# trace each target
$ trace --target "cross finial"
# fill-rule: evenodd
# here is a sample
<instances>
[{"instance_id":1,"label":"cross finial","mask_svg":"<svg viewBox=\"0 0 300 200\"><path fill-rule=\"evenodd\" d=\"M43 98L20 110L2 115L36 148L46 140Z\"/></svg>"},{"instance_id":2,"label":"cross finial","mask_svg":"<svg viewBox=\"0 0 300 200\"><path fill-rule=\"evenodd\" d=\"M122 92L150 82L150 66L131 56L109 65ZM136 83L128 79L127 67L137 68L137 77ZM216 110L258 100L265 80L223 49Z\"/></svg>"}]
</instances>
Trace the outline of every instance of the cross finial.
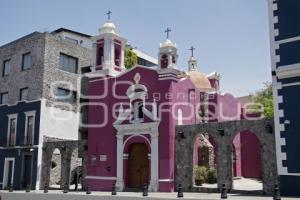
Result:
<instances>
[{"instance_id":1,"label":"cross finial","mask_svg":"<svg viewBox=\"0 0 300 200\"><path fill-rule=\"evenodd\" d=\"M191 50L191 55L193 58L194 54L194 51L195 49L192 45L191 48L188 50Z\"/></svg>"},{"instance_id":2,"label":"cross finial","mask_svg":"<svg viewBox=\"0 0 300 200\"><path fill-rule=\"evenodd\" d=\"M169 28L168 27L165 31L166 34L167 32L167 39L169 39L169 32L171 32L171 29Z\"/></svg>"},{"instance_id":3,"label":"cross finial","mask_svg":"<svg viewBox=\"0 0 300 200\"><path fill-rule=\"evenodd\" d=\"M110 10L105 14L107 14L108 20L110 20L112 12Z\"/></svg>"}]
</instances>

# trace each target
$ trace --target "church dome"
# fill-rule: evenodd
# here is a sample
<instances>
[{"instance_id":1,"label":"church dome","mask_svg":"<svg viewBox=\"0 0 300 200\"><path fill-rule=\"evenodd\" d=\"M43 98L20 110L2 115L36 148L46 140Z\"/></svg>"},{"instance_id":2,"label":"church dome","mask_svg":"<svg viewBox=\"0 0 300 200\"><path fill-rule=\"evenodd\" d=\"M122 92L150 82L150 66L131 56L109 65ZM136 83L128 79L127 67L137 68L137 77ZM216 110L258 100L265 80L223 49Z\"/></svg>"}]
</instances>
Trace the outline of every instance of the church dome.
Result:
<instances>
[{"instance_id":1,"label":"church dome","mask_svg":"<svg viewBox=\"0 0 300 200\"><path fill-rule=\"evenodd\" d=\"M111 33L114 34L118 35L118 32L115 25L112 21L108 20L110 21L105 22L101 28L99 30L99 34Z\"/></svg>"},{"instance_id":2,"label":"church dome","mask_svg":"<svg viewBox=\"0 0 300 200\"><path fill-rule=\"evenodd\" d=\"M172 43L171 40L167 39L166 41L160 44L161 49L163 47L176 47L176 44Z\"/></svg>"},{"instance_id":3,"label":"church dome","mask_svg":"<svg viewBox=\"0 0 300 200\"><path fill-rule=\"evenodd\" d=\"M206 76L206 75L198 71L190 71L188 72L187 73L187 74L190 78L196 87L196 88L201 89L210 89L212 88L210 82Z\"/></svg>"}]
</instances>

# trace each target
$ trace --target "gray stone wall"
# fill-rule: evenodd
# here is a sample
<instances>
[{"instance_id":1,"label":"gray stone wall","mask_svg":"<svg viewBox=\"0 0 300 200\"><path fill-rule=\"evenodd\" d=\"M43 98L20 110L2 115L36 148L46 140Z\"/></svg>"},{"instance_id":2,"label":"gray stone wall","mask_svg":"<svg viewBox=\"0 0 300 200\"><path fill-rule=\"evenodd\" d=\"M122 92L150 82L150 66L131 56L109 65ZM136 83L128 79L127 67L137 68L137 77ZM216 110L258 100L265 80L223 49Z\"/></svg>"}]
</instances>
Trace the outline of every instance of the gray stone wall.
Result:
<instances>
[{"instance_id":1,"label":"gray stone wall","mask_svg":"<svg viewBox=\"0 0 300 200\"><path fill-rule=\"evenodd\" d=\"M29 96L28 100L35 100L43 98L47 99L47 106L53 105L59 107L58 105L55 105L56 100L54 95L56 92L57 87L68 89L77 92L77 100L72 106L73 112L78 112L78 109L80 100L81 72L81 67L91 66L91 50L63 39L57 35L54 35L50 33L42 33L36 32L0 47L0 86L0 93L5 92L9 92L9 104L15 104L19 99L19 89L26 87L29 87ZM78 58L78 64L77 73L71 73L59 69L59 61L60 53L63 53ZM22 55L29 52L31 53L31 61L32 65L29 69L22 71ZM3 63L6 59L11 59L11 72L8 76L2 77ZM68 107L60 106L64 109L69 109Z\"/></svg>"},{"instance_id":2,"label":"gray stone wall","mask_svg":"<svg viewBox=\"0 0 300 200\"><path fill-rule=\"evenodd\" d=\"M76 162L76 158L82 158L82 177L86 176L87 172L87 141L82 140L80 141L61 140L61 139L45 137L44 139L42 157L42 169L41 176L40 189L43 189L44 186L53 183L53 180L60 180L61 188L66 184L68 185L71 184L71 171L75 168ZM61 169L57 168L57 172L51 172L51 164L53 156L54 149L59 149L61 160ZM83 188L85 185L84 178L83 178L82 182ZM51 175L56 175L52 179ZM57 160L56 156L53 158Z\"/></svg>"},{"instance_id":3,"label":"gray stone wall","mask_svg":"<svg viewBox=\"0 0 300 200\"><path fill-rule=\"evenodd\" d=\"M46 34L45 41L45 56L44 67L45 65L43 84L43 97L47 99L47 106L53 105L60 108L68 110L69 108L61 105L55 104L56 100L54 95L58 87L70 90L77 92L77 98L76 103L72 104L72 111L78 112L80 97L81 89L80 91L81 79L81 67L91 66L91 50L83 47L79 45L74 44L63 39L58 36L55 36L50 34ZM72 73L64 71L59 68L59 63L60 53L62 53L78 58L78 66L77 73Z\"/></svg>"},{"instance_id":4,"label":"gray stone wall","mask_svg":"<svg viewBox=\"0 0 300 200\"><path fill-rule=\"evenodd\" d=\"M19 91L21 88L28 87L29 89L29 100L36 100L42 98L43 82L43 75L44 57L45 39L44 41L45 34L36 32L13 42L6 45L0 47L0 87L0 93L8 92L9 100L8 104L15 104L19 99ZM30 69L22 71L22 55L29 52L31 53L31 62L32 64ZM9 75L2 77L3 67L3 62L8 59L12 60L11 61L11 70Z\"/></svg>"},{"instance_id":5,"label":"gray stone wall","mask_svg":"<svg viewBox=\"0 0 300 200\"><path fill-rule=\"evenodd\" d=\"M61 155L59 151L58 152L54 152L57 150L54 150L51 161L50 178L49 185L60 185L61 177ZM53 164L54 162L56 166L53 166Z\"/></svg>"},{"instance_id":6,"label":"gray stone wall","mask_svg":"<svg viewBox=\"0 0 300 200\"><path fill-rule=\"evenodd\" d=\"M216 122L195 125L177 126L176 131L176 184L182 183L185 191L195 191L193 184L193 145L196 137L202 133L208 133L214 140L217 146L217 166L218 188L221 188L222 184L226 184L226 187L231 190L233 188L232 167L232 142L234 138L239 132L247 130L255 133L259 140L261 145L262 167L262 173L263 191L268 194L272 194L274 189L274 185L277 181L277 173L275 149L275 136L269 127L273 127L273 120L262 119L264 120L247 121L247 120L223 122L218 123ZM221 135L219 131L220 129L224 130L224 136Z\"/></svg>"}]
</instances>

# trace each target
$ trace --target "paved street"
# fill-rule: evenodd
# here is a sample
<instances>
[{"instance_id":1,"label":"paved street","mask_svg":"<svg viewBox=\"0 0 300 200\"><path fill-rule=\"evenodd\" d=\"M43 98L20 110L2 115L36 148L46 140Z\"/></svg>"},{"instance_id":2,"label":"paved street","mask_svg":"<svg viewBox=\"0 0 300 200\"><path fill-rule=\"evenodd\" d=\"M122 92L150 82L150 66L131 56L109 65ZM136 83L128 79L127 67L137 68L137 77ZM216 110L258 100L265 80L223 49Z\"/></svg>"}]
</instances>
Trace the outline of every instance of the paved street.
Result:
<instances>
[{"instance_id":1,"label":"paved street","mask_svg":"<svg viewBox=\"0 0 300 200\"><path fill-rule=\"evenodd\" d=\"M72 192L64 195L61 191L51 191L47 194L43 194L42 191L37 191L29 193L25 193L24 191L15 191L12 193L5 191L1 191L1 200L103 200L112 199L110 200L117 199L127 200L134 199L144 199L141 193L124 192L120 193L116 196L111 196L111 193L107 192L94 192L90 195L86 195L85 193L81 192L76 193ZM196 199L211 200L215 200L220 199L220 194L190 193L184 193L184 199ZM243 200L272 200L272 197L247 196L241 195L233 194L228 196L228 199ZM146 199L176 199L176 193L149 193L149 197ZM295 199L295 200L300 198L281 198L284 200Z\"/></svg>"}]
</instances>

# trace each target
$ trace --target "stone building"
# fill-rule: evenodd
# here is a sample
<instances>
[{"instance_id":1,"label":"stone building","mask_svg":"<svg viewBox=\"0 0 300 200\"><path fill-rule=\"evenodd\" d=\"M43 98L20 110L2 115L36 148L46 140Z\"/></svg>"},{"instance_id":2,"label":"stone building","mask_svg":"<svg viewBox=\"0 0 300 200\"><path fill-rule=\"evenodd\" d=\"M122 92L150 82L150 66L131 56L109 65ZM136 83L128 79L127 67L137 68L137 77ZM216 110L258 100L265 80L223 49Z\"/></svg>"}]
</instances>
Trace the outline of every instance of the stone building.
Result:
<instances>
[{"instance_id":1,"label":"stone building","mask_svg":"<svg viewBox=\"0 0 300 200\"><path fill-rule=\"evenodd\" d=\"M300 195L300 161L298 153L300 149L299 118L298 112L300 111L299 100L300 102L300 53L299 55L300 47L300 0L268 0L269 6L270 37L271 51L272 74L274 101L276 144L277 164L281 193L284 195Z\"/></svg>"},{"instance_id":2,"label":"stone building","mask_svg":"<svg viewBox=\"0 0 300 200\"><path fill-rule=\"evenodd\" d=\"M0 165L2 170L0 172L1 188L5 189L11 186L15 189L23 189L29 185L34 189L39 187L42 157L42 147L45 137L59 138L70 140L78 140L79 134L80 104L81 68L90 66L91 54L91 50L85 47L67 40L60 36L59 32L47 33L43 33L35 32L0 47L0 69L1 73L0 82L0 116L1 120L0 133L1 144L0 151ZM83 37L81 34L77 37Z\"/></svg>"}]
</instances>

